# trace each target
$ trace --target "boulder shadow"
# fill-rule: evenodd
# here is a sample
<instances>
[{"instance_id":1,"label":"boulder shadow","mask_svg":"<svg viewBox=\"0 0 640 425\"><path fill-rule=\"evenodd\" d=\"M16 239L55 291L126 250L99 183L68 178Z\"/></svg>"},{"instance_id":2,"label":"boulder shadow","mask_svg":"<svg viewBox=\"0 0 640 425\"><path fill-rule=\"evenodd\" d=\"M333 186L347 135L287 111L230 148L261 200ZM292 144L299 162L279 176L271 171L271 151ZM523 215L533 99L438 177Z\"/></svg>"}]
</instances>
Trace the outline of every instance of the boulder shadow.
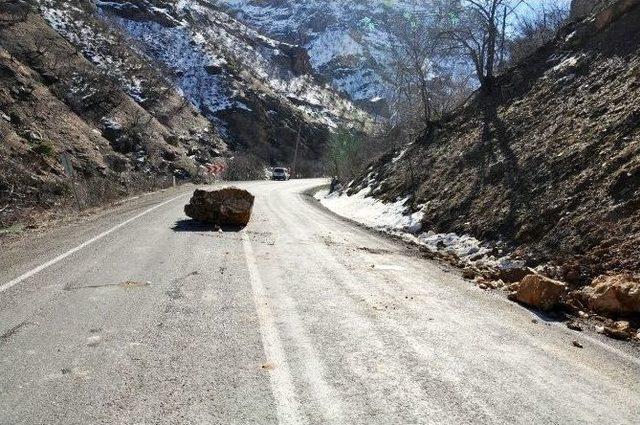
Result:
<instances>
[{"instance_id":1,"label":"boulder shadow","mask_svg":"<svg viewBox=\"0 0 640 425\"><path fill-rule=\"evenodd\" d=\"M546 311L534 308L518 302L516 303L529 311L539 320L545 323L564 322L568 320L569 316L564 311L559 309L548 311Z\"/></svg>"},{"instance_id":2,"label":"boulder shadow","mask_svg":"<svg viewBox=\"0 0 640 425\"><path fill-rule=\"evenodd\" d=\"M171 229L175 232L215 232L219 230L223 232L229 232L233 233L242 231L246 226L236 226L230 225L216 226L212 224L206 223L191 219L183 219L175 222L175 223Z\"/></svg>"}]
</instances>

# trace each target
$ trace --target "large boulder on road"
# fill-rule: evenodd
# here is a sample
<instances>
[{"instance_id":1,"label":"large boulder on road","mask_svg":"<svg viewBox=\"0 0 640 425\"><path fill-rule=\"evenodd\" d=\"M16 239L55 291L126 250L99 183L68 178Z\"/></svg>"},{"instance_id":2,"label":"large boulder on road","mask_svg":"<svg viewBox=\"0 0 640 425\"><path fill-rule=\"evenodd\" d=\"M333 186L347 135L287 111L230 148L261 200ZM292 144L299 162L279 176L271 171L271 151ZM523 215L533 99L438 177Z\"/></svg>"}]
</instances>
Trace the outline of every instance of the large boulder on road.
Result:
<instances>
[{"instance_id":1,"label":"large boulder on road","mask_svg":"<svg viewBox=\"0 0 640 425\"><path fill-rule=\"evenodd\" d=\"M201 222L221 226L246 226L250 219L254 200L254 196L246 190L235 188L224 188L224 189L212 191L196 190L188 205L184 209L187 216Z\"/></svg>"},{"instance_id":2,"label":"large boulder on road","mask_svg":"<svg viewBox=\"0 0 640 425\"><path fill-rule=\"evenodd\" d=\"M640 279L627 274L617 274L619 275L601 276L593 280L591 285L582 289L580 296L593 311L604 314L620 316L629 315L640 314Z\"/></svg>"},{"instance_id":3,"label":"large boulder on road","mask_svg":"<svg viewBox=\"0 0 640 425\"><path fill-rule=\"evenodd\" d=\"M551 310L560 302L561 298L566 292L566 286L562 282L547 278L538 274L531 274L524 277L518 286L515 296L515 300L526 305L543 310Z\"/></svg>"}]
</instances>

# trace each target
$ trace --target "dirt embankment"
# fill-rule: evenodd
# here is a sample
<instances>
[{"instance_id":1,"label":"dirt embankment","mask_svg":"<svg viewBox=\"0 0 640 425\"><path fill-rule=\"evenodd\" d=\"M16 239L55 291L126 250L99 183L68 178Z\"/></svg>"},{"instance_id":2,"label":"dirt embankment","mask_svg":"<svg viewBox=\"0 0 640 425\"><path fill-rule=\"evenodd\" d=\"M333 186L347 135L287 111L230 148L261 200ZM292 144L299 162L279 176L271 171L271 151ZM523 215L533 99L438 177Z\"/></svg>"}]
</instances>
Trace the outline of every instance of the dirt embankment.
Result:
<instances>
[{"instance_id":1,"label":"dirt embankment","mask_svg":"<svg viewBox=\"0 0 640 425\"><path fill-rule=\"evenodd\" d=\"M552 43L544 47L523 63L499 77L491 98L477 97L447 119L439 123L404 151L390 152L375 162L351 187L352 192L369 185L373 187L372 195L389 202L410 195L409 205L424 212L423 230L469 234L505 247L515 256L526 261L529 266L550 265L544 273L567 283L574 288L588 284L597 276L609 273L638 272L640 268L640 8L637 2L625 0L587 20L567 26Z\"/></svg>"}]
</instances>

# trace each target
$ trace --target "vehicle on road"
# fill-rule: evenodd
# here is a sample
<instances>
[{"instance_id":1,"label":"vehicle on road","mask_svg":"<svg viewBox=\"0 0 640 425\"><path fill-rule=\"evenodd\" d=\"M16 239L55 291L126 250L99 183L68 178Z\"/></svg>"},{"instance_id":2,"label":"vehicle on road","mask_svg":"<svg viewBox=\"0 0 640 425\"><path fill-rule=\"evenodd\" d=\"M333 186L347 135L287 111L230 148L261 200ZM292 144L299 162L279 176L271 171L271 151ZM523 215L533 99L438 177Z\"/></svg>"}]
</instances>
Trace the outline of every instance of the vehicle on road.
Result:
<instances>
[{"instance_id":1,"label":"vehicle on road","mask_svg":"<svg viewBox=\"0 0 640 425\"><path fill-rule=\"evenodd\" d=\"M290 178L290 173L288 169L288 168L281 167L277 167L273 169L272 174L272 180L285 181L289 180Z\"/></svg>"}]
</instances>

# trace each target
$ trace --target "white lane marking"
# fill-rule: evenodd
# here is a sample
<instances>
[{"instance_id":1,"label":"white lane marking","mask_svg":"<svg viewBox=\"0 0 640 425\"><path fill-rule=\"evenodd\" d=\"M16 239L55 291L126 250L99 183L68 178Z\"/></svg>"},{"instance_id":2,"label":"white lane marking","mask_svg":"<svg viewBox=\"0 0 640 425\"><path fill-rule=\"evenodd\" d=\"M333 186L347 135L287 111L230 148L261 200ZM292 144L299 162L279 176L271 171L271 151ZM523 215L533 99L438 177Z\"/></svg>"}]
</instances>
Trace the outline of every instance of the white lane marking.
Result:
<instances>
[{"instance_id":1,"label":"white lane marking","mask_svg":"<svg viewBox=\"0 0 640 425\"><path fill-rule=\"evenodd\" d=\"M146 210L139 214L127 220L92 238L62 254L10 281L0 286L0 293L1 293L9 289L40 272L57 263L88 246L101 239L132 222L161 207L182 197L189 195L189 192L175 197Z\"/></svg>"},{"instance_id":2,"label":"white lane marking","mask_svg":"<svg viewBox=\"0 0 640 425\"><path fill-rule=\"evenodd\" d=\"M304 356L304 374L311 387L311 392L321 410L324 417L324 424L334 424L339 425L348 423L344 416L342 402L336 395L334 390L327 382L325 378L325 368L297 310L296 302L289 294L284 285L276 282L285 282L286 269L290 266L295 269L295 261L291 264L282 261L277 271L266 274L268 281L275 281L272 291L276 293L278 303L288 313L285 325L289 330L289 334L294 340L297 346ZM287 226L280 213L271 208L271 213L282 223ZM288 255L288 253L277 251L275 255ZM276 246L276 250L283 249Z\"/></svg>"},{"instance_id":3,"label":"white lane marking","mask_svg":"<svg viewBox=\"0 0 640 425\"><path fill-rule=\"evenodd\" d=\"M276 405L278 420L279 424L289 424L293 425L303 423L299 413L300 407L292 381L290 372L280 337L278 333L272 311L269 307L265 289L260 276L252 246L247 233L242 232L242 241L248 268L255 306L258 314L261 335L266 358L274 367L268 372Z\"/></svg>"}]
</instances>

